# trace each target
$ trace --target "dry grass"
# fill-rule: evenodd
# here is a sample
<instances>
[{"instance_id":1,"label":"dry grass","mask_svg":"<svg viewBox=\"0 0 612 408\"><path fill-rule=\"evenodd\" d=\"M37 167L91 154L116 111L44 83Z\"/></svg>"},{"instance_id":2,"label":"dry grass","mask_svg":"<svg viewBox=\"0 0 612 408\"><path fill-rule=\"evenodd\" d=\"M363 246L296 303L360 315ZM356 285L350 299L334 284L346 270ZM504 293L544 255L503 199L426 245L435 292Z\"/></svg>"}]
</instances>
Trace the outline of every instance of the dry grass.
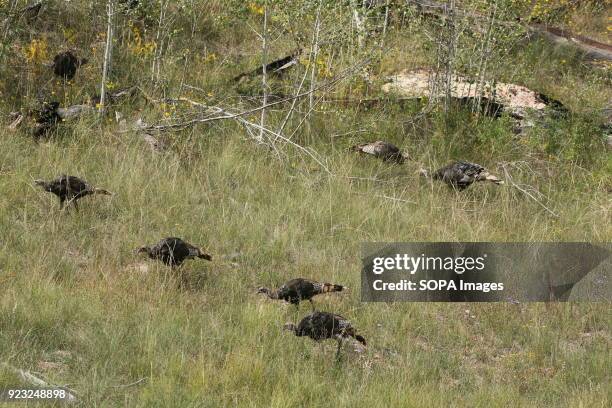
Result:
<instances>
[{"instance_id":1,"label":"dry grass","mask_svg":"<svg viewBox=\"0 0 612 408\"><path fill-rule=\"evenodd\" d=\"M293 139L318 151L325 159L332 176L291 148L283 161L250 141L241 127L225 121L164 136L170 147L166 153L153 153L139 135L119 132L117 124L90 119L64 126L51 140L35 143L23 133L0 133L0 362L38 372L57 384L68 384L80 394L81 406L160 407L164 406L373 407L609 406L610 311L609 304L366 304L360 302L360 246L363 241L609 241L612 234L609 197L611 161L602 149L600 118L593 114L610 92L608 79L571 59L566 66L558 63L567 53L535 44L522 52L524 66L504 66L499 76L544 90L562 88L579 114L546 122L524 137L515 137L510 120L475 119L469 112L457 112L446 121L436 115L417 116L420 106L399 107L390 102L365 110L325 105ZM347 316L370 343L365 353L357 353L347 344L342 361L334 362L335 344L316 344L281 331L283 323L305 316L308 305L298 311L256 295L256 287L279 284L298 275L348 285L353 291L316 298L317 307ZM501 173L502 162L522 162L512 170L514 179L540 189L557 219L513 188L478 185L459 195L441 185L425 183L416 176L419 165L439 166L452 158L470 159ZM179 273L133 254L133 248L165 236L180 236L212 251L214 262L190 261ZM51 178L65 171L115 192L113 197L89 197L81 200L80 212L59 213L56 198L32 186L34 178ZM185 82L205 90L188 96L195 99L232 104L238 91L224 81L240 70L221 58L189 72ZM414 160L401 167L346 153L348 147L360 140L388 139L405 149ZM0 108L9 112L19 100L31 101L43 74L32 71L1 89L11 95ZM71 103L96 89L89 81L98 77L100 63L95 60L72 85L48 84ZM388 41L398 59L388 58L372 72L393 73L409 55L426 62L426 50L410 51L414 44L401 42L401 33L393 32ZM116 108L129 118L157 122L180 114L167 108L131 101ZM230 57L250 43L232 44L253 35L241 29L234 37L218 30L206 33L207 52L225 50ZM117 86L133 84L144 63L118 50ZM182 77L180 64L167 63L166 91L171 95ZM19 381L0 369L0 389ZM270 112L267 123L279 124L285 112ZM148 381L126 388L118 387L143 378ZM240 61L246 66L259 59L254 55ZM83 37L96 37L93 27Z\"/></svg>"},{"instance_id":2,"label":"dry grass","mask_svg":"<svg viewBox=\"0 0 612 408\"><path fill-rule=\"evenodd\" d=\"M40 370L58 383L69 383L82 394L86 404L138 406L169 405L311 406L332 403L342 406L505 405L606 405L607 366L609 362L609 307L605 304L560 305L394 304L361 304L357 292L317 299L318 307L347 315L372 344L364 355L347 350L344 362L333 363L333 345L317 345L281 332L283 322L297 318L293 309L256 296L255 289L262 284L277 284L291 277L304 276L360 287L359 247L361 241L468 240L479 241L606 240L610 233L609 208L605 191L580 192L584 179L546 186L560 218L554 220L533 203L503 188L478 186L460 196L442 186L422 185L409 166L394 169L359 157L346 157L345 149L329 150L336 178L319 171L293 172L250 144L222 131L207 138L208 129L195 132L190 157L177 150L163 155L152 153L135 136L118 139L107 133L36 145L8 136L1 138L4 200L1 205L3 298L0 302L1 358L19 367ZM168 235L177 235L209 247L217 259L211 264L193 261L177 275L157 264L133 256L132 248ZM114 190L116 196L85 199L79 213L60 214L54 198L33 188L32 179L65 171ZM150 382L124 391L111 386L127 384L146 376ZM349 181L342 174L382 179L384 183ZM377 195L410 199L414 204L391 201ZM223 254L241 253L235 263L223 258Z\"/></svg>"}]
</instances>

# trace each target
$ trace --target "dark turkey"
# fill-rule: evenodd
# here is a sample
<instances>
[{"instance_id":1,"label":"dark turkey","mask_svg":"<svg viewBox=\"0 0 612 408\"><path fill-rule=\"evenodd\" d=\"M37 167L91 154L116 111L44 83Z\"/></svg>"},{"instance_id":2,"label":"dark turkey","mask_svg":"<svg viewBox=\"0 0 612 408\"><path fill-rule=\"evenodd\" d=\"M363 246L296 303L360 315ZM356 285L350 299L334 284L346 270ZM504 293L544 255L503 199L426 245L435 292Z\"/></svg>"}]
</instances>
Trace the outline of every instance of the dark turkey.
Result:
<instances>
[{"instance_id":1,"label":"dark turkey","mask_svg":"<svg viewBox=\"0 0 612 408\"><path fill-rule=\"evenodd\" d=\"M71 51L65 51L55 56L54 60L52 65L54 74L64 79L69 80L73 79L76 73L78 68L88 62L88 60L84 58L82 59L77 58Z\"/></svg>"},{"instance_id":2,"label":"dark turkey","mask_svg":"<svg viewBox=\"0 0 612 408\"><path fill-rule=\"evenodd\" d=\"M149 258L158 260L171 267L176 267L181 266L184 261L188 259L199 258L211 261L213 258L202 249L188 243L179 238L173 237L163 239L156 244L151 246L144 246L137 249L136 253L146 253L149 257Z\"/></svg>"},{"instance_id":3,"label":"dark turkey","mask_svg":"<svg viewBox=\"0 0 612 408\"><path fill-rule=\"evenodd\" d=\"M308 300L313 308L314 310L314 305L312 301L313 297L320 294L332 292L339 292L345 289L345 286L328 283L322 283L302 278L297 278L289 281L284 284L277 290L271 290L265 287L258 288L258 293L263 293L272 299L280 299L295 305L298 306L302 300Z\"/></svg>"},{"instance_id":4,"label":"dark turkey","mask_svg":"<svg viewBox=\"0 0 612 408\"><path fill-rule=\"evenodd\" d=\"M338 345L336 356L338 357L341 349L342 341L350 336L354 338L365 346L367 342L362 336L358 335L349 321L342 316L326 312L315 312L303 318L297 326L292 323L285 324L284 329L291 331L297 336L306 336L316 341L328 339L337 339Z\"/></svg>"},{"instance_id":5,"label":"dark turkey","mask_svg":"<svg viewBox=\"0 0 612 408\"><path fill-rule=\"evenodd\" d=\"M54 129L57 123L61 121L61 117L58 113L59 103L57 102L43 102L42 106L39 110L35 112L34 127L34 136L38 138L46 136L48 132Z\"/></svg>"},{"instance_id":6,"label":"dark turkey","mask_svg":"<svg viewBox=\"0 0 612 408\"><path fill-rule=\"evenodd\" d=\"M386 161L402 164L407 157L407 155L403 154L398 147L388 142L382 141L377 141L373 142L356 145L351 148L352 151L359 152L363 154L368 154Z\"/></svg>"},{"instance_id":7,"label":"dark turkey","mask_svg":"<svg viewBox=\"0 0 612 408\"><path fill-rule=\"evenodd\" d=\"M452 187L461 191L465 189L475 182L486 181L499 185L504 183L498 177L491 174L481 165L464 161L455 161L435 171L431 177L435 180L440 180ZM422 174L426 176L428 175L427 171L421 170Z\"/></svg>"},{"instance_id":8,"label":"dark turkey","mask_svg":"<svg viewBox=\"0 0 612 408\"><path fill-rule=\"evenodd\" d=\"M77 201L85 196L94 194L113 195L109 191L91 186L86 181L74 176L61 175L56 179L48 182L43 180L35 180L35 184L42 187L46 191L55 194L60 200L60 207L63 208L66 201L74 203L75 208L78 210Z\"/></svg>"},{"instance_id":9,"label":"dark turkey","mask_svg":"<svg viewBox=\"0 0 612 408\"><path fill-rule=\"evenodd\" d=\"M123 4L126 9L131 10L139 6L139 0L121 0L120 3Z\"/></svg>"},{"instance_id":10,"label":"dark turkey","mask_svg":"<svg viewBox=\"0 0 612 408\"><path fill-rule=\"evenodd\" d=\"M19 15L24 18L25 18L28 23L32 23L39 15L40 11L42 7L42 3L40 0L39 2L29 5L23 8L19 11Z\"/></svg>"}]
</instances>

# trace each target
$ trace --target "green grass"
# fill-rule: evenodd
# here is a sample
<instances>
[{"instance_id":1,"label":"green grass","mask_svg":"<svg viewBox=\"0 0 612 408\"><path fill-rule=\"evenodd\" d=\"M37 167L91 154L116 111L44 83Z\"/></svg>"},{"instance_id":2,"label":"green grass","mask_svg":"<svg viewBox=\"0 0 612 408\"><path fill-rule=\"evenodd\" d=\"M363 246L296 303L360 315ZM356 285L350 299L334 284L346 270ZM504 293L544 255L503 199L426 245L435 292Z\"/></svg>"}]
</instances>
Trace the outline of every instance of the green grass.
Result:
<instances>
[{"instance_id":1,"label":"green grass","mask_svg":"<svg viewBox=\"0 0 612 408\"><path fill-rule=\"evenodd\" d=\"M462 194L418 180L411 164L400 168L346 154L344 147L315 146L328 158L333 177L310 165L291 168L239 137L231 126L224 129L198 129L189 135L189 149L180 141L168 154L152 154L136 136L78 129L72 137L37 145L9 133L0 139L2 167L2 297L0 301L0 358L16 366L42 372L58 383L68 383L81 394L84 406L306 406L334 404L338 406L533 406L605 406L609 400L609 305L603 304L524 305L496 304L361 304L358 291L316 299L319 308L340 313L351 319L371 344L365 354L355 354L348 346L342 363L333 362L334 344L321 345L281 332L282 324L297 317L294 309L255 295L258 285L276 285L292 277L303 276L360 287L360 243L364 241L440 241L609 240L607 193L600 188L586 189L591 172L541 182L560 217L552 219L533 202L507 188L479 185ZM211 263L193 261L176 274L160 265L132 254L134 247L174 234L209 248L216 260ZM80 212L59 213L56 198L31 186L33 178L54 176L63 172L80 175L116 195L83 199ZM148 376L148 384L124 390L112 387L131 382ZM345 179L348 175L383 179L381 183ZM414 204L386 200L384 195L411 200ZM233 264L222 255L240 252ZM57 351L69 351L68 357L57 358ZM46 362L59 363L45 373Z\"/></svg>"},{"instance_id":2,"label":"green grass","mask_svg":"<svg viewBox=\"0 0 612 408\"><path fill-rule=\"evenodd\" d=\"M167 111L178 121L185 106L173 110L135 98L114 108L101 123L93 117L62 126L52 138L35 144L24 129L14 133L0 127L0 360L76 390L82 407L254 407L450 407L606 407L610 405L610 303L515 304L360 303L361 242L397 241L611 241L610 199L612 159L605 149L599 113L611 95L609 71L590 68L572 51L536 43L515 49L496 65L501 80L523 84L562 100L574 114L544 121L526 135L515 136L511 119L475 118L470 112L420 114L422 106L387 101L367 110L325 103L296 133L293 140L318 152L331 174L295 149L279 145L281 157L251 141L242 126L224 121L162 136L171 146L165 153L153 153L137 134L121 132L111 118L116 108L131 122L140 116L149 123L163 122ZM183 95L212 104L252 106L235 98L243 93L259 94L259 79L235 87L226 80L259 62L259 42L242 21L231 25L217 15L228 10L218 0L203 8L196 33L191 33L188 13L174 20L184 31L173 38L158 88L148 81L151 60L129 52L130 36L124 33L117 45L113 83L118 87L138 84L154 97L176 96L182 79L205 92L185 91ZM36 94L52 95L65 104L78 103L97 89L101 64L99 33L105 29L102 16L83 26L90 10L74 3L50 6L48 20L16 34L0 86L2 112L35 105ZM318 344L282 331L283 324L309 314L309 305L296 309L256 294L258 286L275 286L299 276L348 285L350 292L317 297L317 308L345 315L368 341L367 351L359 354L346 344L341 362L334 361L335 342ZM502 177L505 162L514 180L538 189L556 218L512 186L475 185L461 194L418 178L419 166L437 167L454 158L479 162ZM383 75L426 65L433 59L416 27L392 28L386 43L390 51L370 71L382 75L369 84L359 78L341 83L336 96L376 96ZM65 46L64 28L81 28L77 42L92 61L70 84L48 83L48 69L17 59L20 48L44 34L52 52ZM212 252L214 262L190 261L178 272L133 253L133 249L167 236L179 236ZM79 211L60 212L57 198L32 185L35 178L51 179L62 173L79 176L116 194L82 199ZM387 139L403 148L412 158L402 167L347 153L348 147L363 140ZM292 81L301 78L303 65L284 81L272 81L273 91L292 92ZM24 384L0 364L0 388ZM339 49L335 73L354 61L346 49ZM193 65L186 73L179 57L184 46L190 46ZM274 129L284 117L288 103L267 116ZM281 39L271 45L275 57L295 46ZM218 55L218 61L202 62L203 48ZM287 134L299 124L300 114L288 122ZM148 381L132 387L118 387L143 378ZM154 39L154 25L144 39Z\"/></svg>"}]
</instances>

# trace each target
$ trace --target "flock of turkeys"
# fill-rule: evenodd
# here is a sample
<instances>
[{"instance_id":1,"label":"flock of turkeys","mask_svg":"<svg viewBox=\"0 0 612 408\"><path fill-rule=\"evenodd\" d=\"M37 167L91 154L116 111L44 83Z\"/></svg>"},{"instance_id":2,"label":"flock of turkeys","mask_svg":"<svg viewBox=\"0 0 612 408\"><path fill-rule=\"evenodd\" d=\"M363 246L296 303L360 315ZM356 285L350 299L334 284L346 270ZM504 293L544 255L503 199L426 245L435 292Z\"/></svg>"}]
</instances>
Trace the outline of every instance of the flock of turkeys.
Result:
<instances>
[{"instance_id":1,"label":"flock of turkeys","mask_svg":"<svg viewBox=\"0 0 612 408\"><path fill-rule=\"evenodd\" d=\"M465 161L455 161L435 171L430 175L429 171L425 169L420 169L420 174L425 177L435 180L439 180L460 191L465 189L475 182L484 181L488 181L498 185L503 184L503 181L491 174L482 166L478 164ZM403 164L408 159L408 155L401 152L399 148L391 143L384 141L376 141L374 142L361 144L353 146L351 150L357 152L374 156L388 162L399 164Z\"/></svg>"},{"instance_id":2,"label":"flock of turkeys","mask_svg":"<svg viewBox=\"0 0 612 408\"><path fill-rule=\"evenodd\" d=\"M358 334L349 321L340 315L328 312L316 311L312 298L321 294L344 291L346 287L338 284L322 283L302 278L296 278L285 283L277 289L259 288L257 292L275 300L282 300L298 307L301 301L309 301L314 311L305 317L297 324L287 323L283 328L292 332L297 336L305 336L317 341L328 339L336 339L338 343L336 356L339 357L343 340L351 337L366 346L366 339ZM171 267L180 267L185 260L197 258L212 261L212 256L203 249L176 237L168 237L153 245L143 246L134 251L138 254L146 254L149 258L158 260ZM480 165L463 161L457 161L433 172L432 179L443 181L454 188L462 190L477 181L489 181L499 185L504 182L490 174ZM73 203L78 211L77 201L85 196L97 194L112 195L109 191L91 185L78 177L63 175L52 181L35 180L35 184L56 195L60 201L60 208L64 208L66 203ZM354 151L372 155L388 161L400 164L408 157L391 143L380 141L371 143L361 144L350 148ZM421 170L422 175L429 177L427 170Z\"/></svg>"},{"instance_id":3,"label":"flock of turkeys","mask_svg":"<svg viewBox=\"0 0 612 408\"><path fill-rule=\"evenodd\" d=\"M287 282L277 289L259 288L258 293L264 294L271 299L282 300L298 307L300 302L309 301L313 309L312 313L303 318L298 324L288 323L283 328L292 332L297 336L305 336L317 341L328 339L337 339L338 345L336 354L338 358L344 339L353 338L365 346L367 341L359 335L347 319L337 314L315 310L312 298L321 294L344 291L346 287L338 284L322 283L298 277ZM171 267L180 267L186 260L197 258L212 261L212 256L203 249L176 237L161 239L158 243L136 249L136 254L146 254L149 258L158 260ZM430 174L425 168L420 170L421 175L436 180L440 180L458 190L463 190L475 182L488 181L498 184L504 183L480 165L463 161L456 161ZM89 195L113 195L107 190L95 187L75 176L62 175L52 181L35 180L35 184L58 197L61 209L71 202L78 212L78 200ZM360 153L370 155L395 164L402 164L409 158L396 146L384 140L352 146L351 150ZM69 50L55 56L52 66L54 74L66 80L71 80L75 75L79 67L88 62L86 59L79 59ZM58 103L49 103L44 106L39 120L40 124L38 131L44 133L46 124L53 124L60 120L56 112Z\"/></svg>"},{"instance_id":4,"label":"flock of turkeys","mask_svg":"<svg viewBox=\"0 0 612 408\"><path fill-rule=\"evenodd\" d=\"M365 346L366 342L364 338L356 333L350 322L345 318L337 314L319 311L315 311L314 304L312 298L320 294L335 292L340 292L347 288L341 285L328 283L322 283L307 279L301 278L297 278L289 281L284 284L278 289L274 290L264 287L258 288L258 293L262 293L275 300L283 300L298 307L301 301L308 300L311 304L313 312L302 319L297 326L293 323L289 323L285 324L284 329L291 331L297 336L305 336L317 341L333 338L337 340L338 346L336 356L339 357L343 340L350 337L354 338Z\"/></svg>"}]
</instances>

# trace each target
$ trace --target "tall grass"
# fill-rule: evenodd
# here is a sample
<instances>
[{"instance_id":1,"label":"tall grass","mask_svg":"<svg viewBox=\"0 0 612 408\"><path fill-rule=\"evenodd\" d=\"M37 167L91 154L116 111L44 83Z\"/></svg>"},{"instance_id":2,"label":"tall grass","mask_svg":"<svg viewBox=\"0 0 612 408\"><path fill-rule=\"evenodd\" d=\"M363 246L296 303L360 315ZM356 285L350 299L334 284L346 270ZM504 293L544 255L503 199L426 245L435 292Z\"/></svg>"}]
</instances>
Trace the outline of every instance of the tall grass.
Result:
<instances>
[{"instance_id":1,"label":"tall grass","mask_svg":"<svg viewBox=\"0 0 612 408\"><path fill-rule=\"evenodd\" d=\"M607 240L611 234L606 190L586 187L593 176L577 169L572 176L540 180L560 218L552 218L531 201L505 187L476 186L462 194L418 180L414 165L395 167L347 154L344 147L317 146L330 160L334 178L314 167L291 168L236 135L231 128L194 130L188 150L178 146L165 154L154 154L135 136L79 129L69 138L38 145L8 134L0 140L3 164L1 218L3 295L0 301L1 357L13 365L40 371L54 362L45 374L82 392L84 405L165 406L209 405L306 406L335 404L342 406L434 406L581 405L606 405L609 357L609 307L605 304L552 305L402 304L361 304L357 291L316 299L317 307L346 315L372 344L362 356L347 348L344 361L335 364L333 345L319 345L280 331L284 322L298 319L306 313L256 296L255 289L262 284L275 285L297 275L341 283L355 289L360 287L359 249L361 241L450 241ZM135 247L173 234L208 247L216 259L212 264L193 261L176 273L131 253ZM115 196L83 199L80 212L60 213L55 198L32 187L33 178L54 176L63 172L79 175L114 192ZM134 389L113 388L147 376L150 382ZM382 182L347 179L345 175L378 179ZM388 200L384 196L402 198L411 203ZM58 350L70 352L67 357L57 357Z\"/></svg>"},{"instance_id":2,"label":"tall grass","mask_svg":"<svg viewBox=\"0 0 612 408\"><path fill-rule=\"evenodd\" d=\"M419 115L420 105L400 106L391 101L369 109L322 105L293 139L319 152L332 175L294 149L286 148L281 161L269 150L251 142L241 126L226 121L161 136L171 146L163 153L153 153L137 134L121 132L116 123L92 118L61 126L51 139L35 143L23 132L0 132L0 361L39 373L53 382L78 390L80 406L166 407L170 406L369 407L609 406L610 402L610 304L368 304L360 302L360 244L369 241L610 241L610 157L605 153L596 112L610 94L608 75L593 74L565 51L536 44L517 52L524 64L503 68L499 76L545 90L558 90L576 114L548 121L523 137L513 134L511 118L485 119L460 110L445 118ZM315 298L317 308L342 314L367 338L369 346L363 354L346 344L341 362L334 361L335 343L318 344L282 331L282 325L309 313L256 295L257 286L274 286L299 276L345 284L350 292ZM188 96L214 103L234 101L240 90L224 81L244 68L229 63L256 44L246 28L233 26L225 32L215 22L199 41L205 42L207 52L227 52L228 60L192 66L185 81L206 91ZM537 203L510 186L476 185L461 194L418 178L418 168L440 166L451 159L473 160L500 174L502 162L522 163L511 169L514 180L538 188L546 197L544 204L559 215L553 218ZM34 101L36 88L52 89L70 105L95 92L100 63L94 60L71 84L44 84L48 73L32 70L15 82L2 84L7 97L0 106L4 112ZM178 272L132 253L136 247L175 235L209 249L214 262L190 261ZM116 194L83 198L79 211L60 212L57 199L32 185L35 178L49 179L63 173L77 175ZM427 60L427 51L418 47L418 40L406 41L406 33L390 31L388 44L398 58L383 57L377 69L386 74ZM346 152L351 144L380 138L400 145L412 158L403 166L394 166ZM119 44L113 81L118 85L151 85L141 76L145 65ZM115 107L131 121L141 116L150 123L164 120L166 108L134 100ZM183 77L184 67L170 59L165 68L166 81L157 92L173 94ZM0 388L23 384L0 367ZM82 32L83 46L95 45L96 23ZM63 43L50 24L48 40L57 48ZM239 61L247 68L259 62L258 55L247 55ZM268 112L268 123L279 124L285 112ZM68 12L82 18L87 10L69 4ZM354 83L343 84L338 93L354 91ZM61 12L54 5L50 12L61 21ZM143 378L148 381L131 387L121 387ZM287 88L293 77L274 85ZM283 40L272 45L283 51ZM208 7L223 8L218 1Z\"/></svg>"}]
</instances>

